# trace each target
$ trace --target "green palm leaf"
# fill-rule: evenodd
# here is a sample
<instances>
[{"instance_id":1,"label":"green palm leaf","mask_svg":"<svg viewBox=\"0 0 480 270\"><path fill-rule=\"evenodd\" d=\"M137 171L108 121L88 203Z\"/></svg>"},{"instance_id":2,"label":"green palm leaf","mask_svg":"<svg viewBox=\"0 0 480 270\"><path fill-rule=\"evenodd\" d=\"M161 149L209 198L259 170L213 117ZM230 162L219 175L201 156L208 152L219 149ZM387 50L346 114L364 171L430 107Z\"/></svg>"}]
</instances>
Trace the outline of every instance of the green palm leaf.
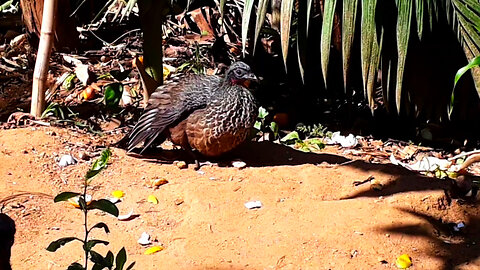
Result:
<instances>
[{"instance_id":1,"label":"green palm leaf","mask_svg":"<svg viewBox=\"0 0 480 270\"><path fill-rule=\"evenodd\" d=\"M345 0L343 4L342 32L342 43L343 67L344 87L345 93L347 90L347 83L349 67L351 62L350 60L351 54L352 45L354 37L354 34L356 19L358 0Z\"/></svg>"},{"instance_id":2,"label":"green palm leaf","mask_svg":"<svg viewBox=\"0 0 480 270\"><path fill-rule=\"evenodd\" d=\"M324 81L326 88L328 66L330 53L331 38L333 27L333 21L335 13L334 13L337 0L325 0L324 5L324 14L321 33L321 64Z\"/></svg>"}]
</instances>

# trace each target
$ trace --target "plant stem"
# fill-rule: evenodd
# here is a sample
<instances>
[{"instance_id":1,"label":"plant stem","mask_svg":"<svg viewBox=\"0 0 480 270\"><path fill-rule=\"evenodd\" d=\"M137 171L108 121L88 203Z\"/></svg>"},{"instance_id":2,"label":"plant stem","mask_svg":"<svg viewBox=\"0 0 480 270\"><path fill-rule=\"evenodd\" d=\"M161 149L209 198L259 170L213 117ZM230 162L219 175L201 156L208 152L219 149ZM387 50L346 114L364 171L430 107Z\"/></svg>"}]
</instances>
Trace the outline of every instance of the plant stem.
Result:
<instances>
[{"instance_id":1,"label":"plant stem","mask_svg":"<svg viewBox=\"0 0 480 270\"><path fill-rule=\"evenodd\" d=\"M88 181L89 180L85 179L84 186L83 197L85 201L85 209L83 209L84 215L84 221L85 237L84 242L85 260L85 264L84 269L87 269L88 263L88 252L89 254L87 247L88 237L89 233L87 219L87 214L88 214L86 197Z\"/></svg>"}]
</instances>

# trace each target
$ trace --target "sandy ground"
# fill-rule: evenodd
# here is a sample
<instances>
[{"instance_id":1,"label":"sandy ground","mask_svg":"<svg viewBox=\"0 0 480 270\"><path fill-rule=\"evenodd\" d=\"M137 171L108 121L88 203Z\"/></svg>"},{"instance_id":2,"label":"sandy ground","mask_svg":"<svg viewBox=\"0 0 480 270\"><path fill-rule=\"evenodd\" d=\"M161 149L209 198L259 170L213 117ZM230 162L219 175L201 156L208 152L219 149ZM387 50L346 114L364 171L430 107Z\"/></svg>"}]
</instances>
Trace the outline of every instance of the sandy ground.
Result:
<instances>
[{"instance_id":1,"label":"sandy ground","mask_svg":"<svg viewBox=\"0 0 480 270\"><path fill-rule=\"evenodd\" d=\"M89 191L95 199L108 197L113 190L124 190L124 200L117 205L122 215L133 209L138 216L130 221L121 221L93 210L89 216L89 225L101 221L108 224L112 233L108 235L98 229L92 236L111 242L108 246L97 245L94 249L104 255L108 249L116 253L123 247L127 248L128 262L136 261L135 269L395 269L395 259L404 252L411 256L413 263L412 269L480 269L480 211L476 205L464 204L449 199L444 190L450 188L446 181L419 176L392 165L371 164L361 160L350 162L346 158L332 154L307 154L284 146L267 143L249 143L232 155L248 163L245 169L238 169L228 165L227 161L195 171L191 166L187 169L127 155L122 149L112 148L113 154L109 167L95 178ZM53 197L61 191L80 191L84 175L96 157L65 168L58 167L56 159L61 155L70 153L77 157L82 150L92 155L99 154L103 147L118 139L114 136L96 137L63 129L45 127L25 128L0 131L0 199L8 198L3 212L15 220L17 229L11 260L13 269L64 269L74 261L82 263L83 259L80 243L71 243L52 253L45 249L51 241L68 236L82 237L83 222L81 212L66 203L53 203ZM162 245L165 249L152 255L144 255L145 248L136 242L144 231L151 235L155 245ZM352 182L367 179L371 175L383 185L383 190L373 190L369 184L354 186ZM146 183L157 178L165 178L169 182L156 190ZM462 221L466 224L465 232L458 234L452 233L451 224ZM261 209L248 210L243 203L258 199L263 205ZM147 197L153 194L158 198L158 205L147 202Z\"/></svg>"}]
</instances>

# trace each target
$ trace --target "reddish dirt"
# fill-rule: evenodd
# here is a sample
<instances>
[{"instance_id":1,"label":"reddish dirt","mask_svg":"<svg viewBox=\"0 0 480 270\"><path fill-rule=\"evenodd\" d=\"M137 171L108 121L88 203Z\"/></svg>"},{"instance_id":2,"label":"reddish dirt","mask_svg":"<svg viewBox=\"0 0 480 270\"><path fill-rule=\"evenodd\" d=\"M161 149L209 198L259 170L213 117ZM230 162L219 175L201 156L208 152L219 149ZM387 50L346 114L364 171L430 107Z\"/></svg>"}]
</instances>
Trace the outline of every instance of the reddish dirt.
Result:
<instances>
[{"instance_id":1,"label":"reddish dirt","mask_svg":"<svg viewBox=\"0 0 480 270\"><path fill-rule=\"evenodd\" d=\"M93 180L90 192L96 199L108 197L113 190L124 190L124 200L117 205L122 215L133 209L139 216L129 221L119 221L114 217L91 211L89 224L102 221L108 224L112 233L108 235L98 229L92 236L111 242L108 246L97 245L94 249L104 255L108 249L116 253L122 247L126 248L129 262L136 261L135 269L395 269L395 259L405 252L413 258L413 269L480 269L480 211L476 205L461 204L456 200L448 200L444 190L449 188L446 181L420 176L395 166L384 164L371 164L361 160L350 162L344 157L331 154L307 154L284 146L267 143L252 143L243 147L236 155L249 164L245 169L239 169L228 166L205 166L201 168L202 174L191 168L181 169L171 164L163 164L126 155L122 149L112 148L113 154L109 167ZM3 211L15 220L17 228L11 261L13 269L64 269L72 262L83 262L80 243L70 243L53 253L44 250L50 242L61 237L74 236L82 237L83 223L81 213L67 203L53 203L52 197L63 191L80 191L82 178L96 157L62 169L58 167L56 159L59 155L70 153L77 157L80 151L94 152L98 155L104 146L118 140L118 136L95 137L65 129L47 127L25 128L0 131L0 199L8 199ZM152 255L144 255L145 248L136 243L142 232L148 232L158 245L163 245L166 249ZM354 181L367 179L371 175L385 186L381 191L372 190L369 184L353 186ZM449 223L464 221L467 226L464 234L452 235ZM155 190L145 183L156 178L166 178L168 183ZM245 208L244 203L251 200L261 200L263 208L252 210ZM159 200L157 206L146 201L147 197L153 193Z\"/></svg>"}]
</instances>

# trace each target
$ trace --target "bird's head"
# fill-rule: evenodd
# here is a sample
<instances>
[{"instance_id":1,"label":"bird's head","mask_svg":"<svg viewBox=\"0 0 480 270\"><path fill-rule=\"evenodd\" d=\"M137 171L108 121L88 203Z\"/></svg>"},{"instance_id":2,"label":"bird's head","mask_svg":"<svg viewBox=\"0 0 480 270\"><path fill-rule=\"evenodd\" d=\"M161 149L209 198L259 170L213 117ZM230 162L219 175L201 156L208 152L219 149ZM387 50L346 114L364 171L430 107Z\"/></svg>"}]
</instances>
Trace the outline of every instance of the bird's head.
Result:
<instances>
[{"instance_id":1,"label":"bird's head","mask_svg":"<svg viewBox=\"0 0 480 270\"><path fill-rule=\"evenodd\" d=\"M251 69L246 63L239 61L234 63L230 66L226 72L226 77L225 75L226 82L230 84L231 85L240 85L246 87L247 89L252 81L257 81L257 77L255 75L251 70Z\"/></svg>"}]
</instances>

